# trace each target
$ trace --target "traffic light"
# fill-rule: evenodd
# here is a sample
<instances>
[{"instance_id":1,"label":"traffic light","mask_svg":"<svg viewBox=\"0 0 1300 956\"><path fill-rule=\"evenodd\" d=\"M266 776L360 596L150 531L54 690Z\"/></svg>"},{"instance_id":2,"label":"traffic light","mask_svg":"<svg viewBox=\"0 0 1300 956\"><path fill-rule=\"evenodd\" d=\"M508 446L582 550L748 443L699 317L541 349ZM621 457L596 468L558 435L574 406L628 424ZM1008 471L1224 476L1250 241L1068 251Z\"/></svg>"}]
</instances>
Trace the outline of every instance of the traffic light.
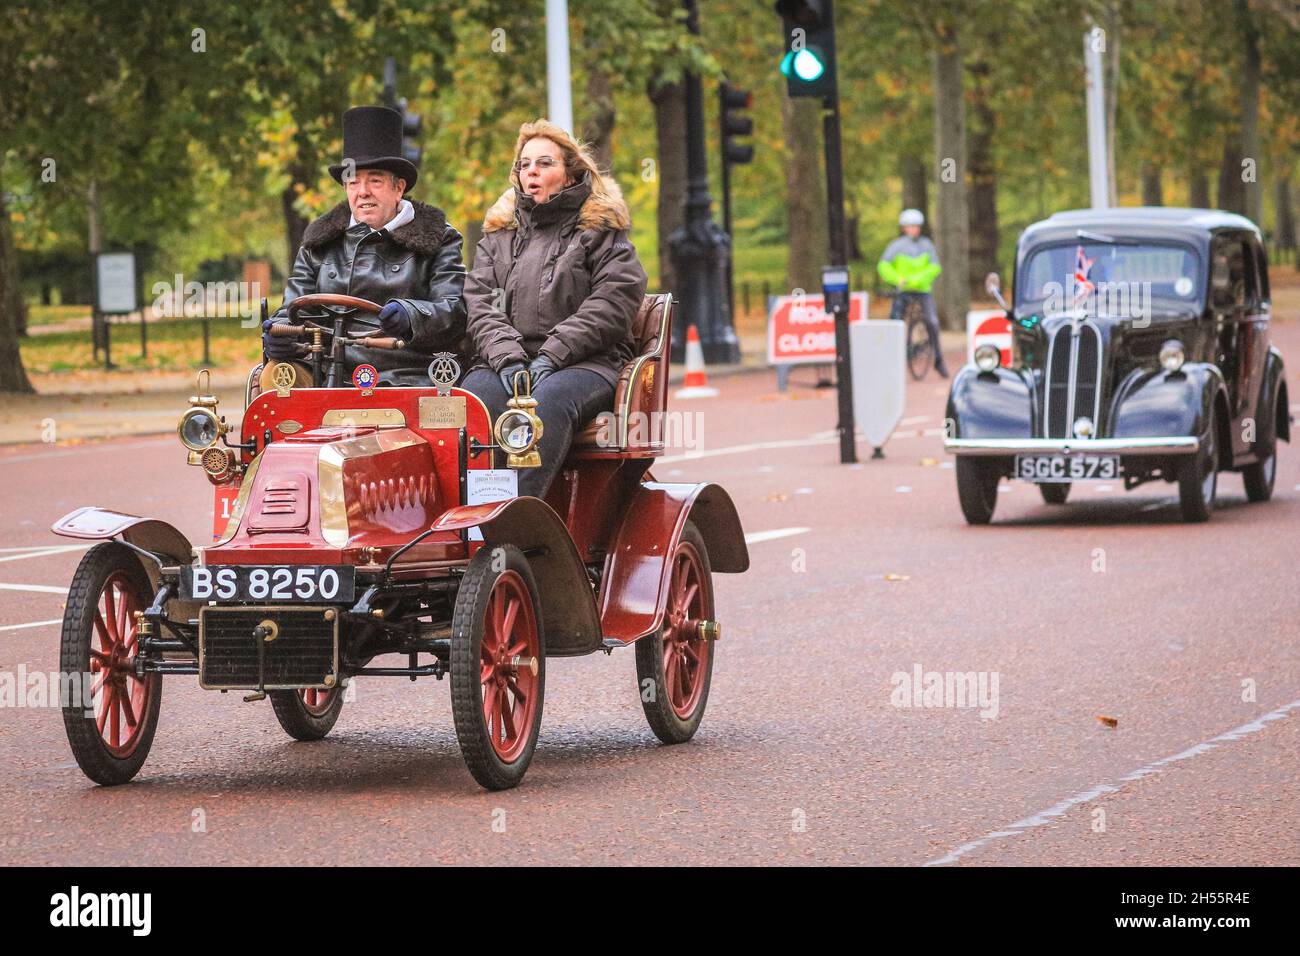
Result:
<instances>
[{"instance_id":1,"label":"traffic light","mask_svg":"<svg viewBox=\"0 0 1300 956\"><path fill-rule=\"evenodd\" d=\"M753 119L739 111L752 109L752 95L750 91L737 89L723 82L719 87L720 105L720 120L723 162L733 165L751 163L754 157L754 145L736 142L733 137L747 137L753 134Z\"/></svg>"},{"instance_id":2,"label":"traffic light","mask_svg":"<svg viewBox=\"0 0 1300 956\"><path fill-rule=\"evenodd\" d=\"M774 8L782 16L785 50L780 66L781 73L787 78L787 90L790 97L825 97L836 91L835 44L832 0L778 0Z\"/></svg>"},{"instance_id":3,"label":"traffic light","mask_svg":"<svg viewBox=\"0 0 1300 956\"><path fill-rule=\"evenodd\" d=\"M403 119L403 139L402 156L418 168L422 157L422 149L418 142L422 126L422 116L407 111L407 100L403 97L400 101L400 109Z\"/></svg>"}]
</instances>

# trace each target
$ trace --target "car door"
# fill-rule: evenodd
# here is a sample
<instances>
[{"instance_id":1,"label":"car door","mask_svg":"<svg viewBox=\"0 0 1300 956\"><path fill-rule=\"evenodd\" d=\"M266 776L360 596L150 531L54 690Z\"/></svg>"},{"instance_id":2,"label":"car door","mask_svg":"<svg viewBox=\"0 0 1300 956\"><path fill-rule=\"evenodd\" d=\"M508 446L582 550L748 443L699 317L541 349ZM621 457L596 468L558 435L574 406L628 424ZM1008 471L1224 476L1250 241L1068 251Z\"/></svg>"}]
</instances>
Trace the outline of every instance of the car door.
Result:
<instances>
[{"instance_id":1,"label":"car door","mask_svg":"<svg viewBox=\"0 0 1300 956\"><path fill-rule=\"evenodd\" d=\"M1218 343L1217 361L1227 386L1233 451L1234 455L1242 453L1246 445L1241 424L1252 403L1245 396L1244 378L1248 377L1249 358L1243 347L1247 340L1249 327L1248 290L1254 283L1253 267L1243 235L1234 232L1217 234L1212 246L1211 259L1210 297L1214 313Z\"/></svg>"}]
</instances>

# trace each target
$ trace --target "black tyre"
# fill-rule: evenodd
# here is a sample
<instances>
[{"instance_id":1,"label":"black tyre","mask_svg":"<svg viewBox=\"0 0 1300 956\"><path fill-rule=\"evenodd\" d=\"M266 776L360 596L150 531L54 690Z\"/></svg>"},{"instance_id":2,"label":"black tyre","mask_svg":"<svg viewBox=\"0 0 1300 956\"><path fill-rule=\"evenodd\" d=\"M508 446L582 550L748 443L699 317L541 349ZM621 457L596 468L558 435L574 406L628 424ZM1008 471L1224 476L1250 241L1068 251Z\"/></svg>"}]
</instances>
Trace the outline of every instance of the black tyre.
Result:
<instances>
[{"instance_id":1,"label":"black tyre","mask_svg":"<svg viewBox=\"0 0 1300 956\"><path fill-rule=\"evenodd\" d=\"M1184 456L1177 467L1180 508L1183 519L1188 522L1203 522L1209 519L1214 503L1217 487L1218 449L1217 415L1212 405L1200 450L1196 454Z\"/></svg>"},{"instance_id":2,"label":"black tyre","mask_svg":"<svg viewBox=\"0 0 1300 956\"><path fill-rule=\"evenodd\" d=\"M1045 503L1055 505L1065 504L1069 495L1071 487L1070 483L1045 482L1038 485L1040 493Z\"/></svg>"},{"instance_id":3,"label":"black tyre","mask_svg":"<svg viewBox=\"0 0 1300 956\"><path fill-rule=\"evenodd\" d=\"M297 690L273 690L268 692L276 718L287 734L299 741L313 741L323 739L336 723L344 703L344 691L336 687L328 690L315 689Z\"/></svg>"},{"instance_id":4,"label":"black tyre","mask_svg":"<svg viewBox=\"0 0 1300 956\"><path fill-rule=\"evenodd\" d=\"M1260 425L1260 435L1255 444L1258 460L1242 469L1242 475L1247 497L1250 502L1262 502L1271 499L1276 477L1277 455L1277 410L1278 392L1275 388L1266 417Z\"/></svg>"},{"instance_id":5,"label":"black tyre","mask_svg":"<svg viewBox=\"0 0 1300 956\"><path fill-rule=\"evenodd\" d=\"M994 462L974 457L958 456L955 467L960 505L967 522L973 525L984 525L990 522L996 507L998 485L1000 477Z\"/></svg>"},{"instance_id":6,"label":"black tyre","mask_svg":"<svg viewBox=\"0 0 1300 956\"><path fill-rule=\"evenodd\" d=\"M543 624L533 573L526 557L517 547L507 545L481 548L469 564L462 579L454 610L451 644L451 692L454 722L460 747L470 773L487 790L511 789L521 782L532 759L538 737L543 708L546 663Z\"/></svg>"},{"instance_id":7,"label":"black tyre","mask_svg":"<svg viewBox=\"0 0 1300 956\"><path fill-rule=\"evenodd\" d=\"M151 585L135 553L117 542L98 543L86 553L73 576L65 608L60 648L61 673L82 675L82 687L89 690L91 700L73 699L62 701L64 726L76 761L88 778L104 786L126 783L136 775L147 758L156 730L162 691L162 675L151 674L142 679L135 676L135 661L138 651L135 612L145 610L152 601Z\"/></svg>"},{"instance_id":8,"label":"black tyre","mask_svg":"<svg viewBox=\"0 0 1300 956\"><path fill-rule=\"evenodd\" d=\"M701 627L702 622L714 622L714 600L708 552L702 536L694 524L688 521L672 559L667 606L661 630L639 640L635 646L637 678L643 709L651 729L663 743L672 744L688 741L694 736L704 715L710 690L716 635Z\"/></svg>"}]
</instances>

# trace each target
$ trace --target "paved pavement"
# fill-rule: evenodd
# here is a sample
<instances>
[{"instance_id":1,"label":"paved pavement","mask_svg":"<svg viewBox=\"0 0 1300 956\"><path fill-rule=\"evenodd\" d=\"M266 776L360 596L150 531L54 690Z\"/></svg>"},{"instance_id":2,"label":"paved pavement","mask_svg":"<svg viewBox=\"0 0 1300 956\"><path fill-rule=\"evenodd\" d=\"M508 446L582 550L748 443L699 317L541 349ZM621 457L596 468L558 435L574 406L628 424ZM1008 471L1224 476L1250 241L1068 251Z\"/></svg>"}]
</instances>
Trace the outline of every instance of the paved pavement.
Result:
<instances>
[{"instance_id":1,"label":"paved pavement","mask_svg":"<svg viewBox=\"0 0 1300 956\"><path fill-rule=\"evenodd\" d=\"M934 379L908 387L906 414L882 461L838 464L833 393L800 386L778 395L770 372L723 379L721 398L679 403L703 444L662 459L657 478L719 481L732 492L751 540L751 571L715 579L723 629L707 716L694 742L661 747L641 716L631 651L555 662L549 671L541 744L523 787L501 795L481 792L460 762L445 683L363 679L329 739L295 744L282 734L268 706L200 690L193 678L168 678L154 752L134 784L109 790L91 785L73 764L57 709L0 707L0 863L752 863L1297 865L1300 861L1300 652L1294 568L1300 560L1300 452L1283 447L1275 500L1247 506L1239 476L1220 479L1221 506L1208 525L1183 525L1168 485L1076 487L1068 506L1045 506L1033 486L1005 483L992 527L966 527L940 440L945 384ZM80 551L48 533L49 522L79 504L97 504L170 519L198 542L210 526L210 491L173 437L146 437L82 444L0 448L0 557L0 674L56 670L60 602ZM986 695L977 706L921 706L900 688L916 671L984 674ZM1279 324L1274 336L1291 360L1291 394L1300 395L1300 325Z\"/></svg>"}]
</instances>

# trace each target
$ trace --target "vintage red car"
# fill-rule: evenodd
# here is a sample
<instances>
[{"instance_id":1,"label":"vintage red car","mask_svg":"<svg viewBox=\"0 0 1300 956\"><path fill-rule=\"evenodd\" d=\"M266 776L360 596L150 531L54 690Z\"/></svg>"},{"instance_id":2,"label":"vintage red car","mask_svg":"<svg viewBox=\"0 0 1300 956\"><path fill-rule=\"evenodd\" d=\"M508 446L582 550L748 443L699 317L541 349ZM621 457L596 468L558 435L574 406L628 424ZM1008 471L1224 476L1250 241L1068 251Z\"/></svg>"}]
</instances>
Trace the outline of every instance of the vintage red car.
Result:
<instances>
[{"instance_id":1,"label":"vintage red car","mask_svg":"<svg viewBox=\"0 0 1300 956\"><path fill-rule=\"evenodd\" d=\"M670 295L647 296L634 324L639 353L619 378L614 415L580 435L546 500L519 496L470 503L508 470L491 470L504 453L511 467L528 467L539 426L524 387L495 424L477 396L455 387L455 362L434 361L430 388L374 388L362 369L354 387L296 387L293 363L271 370L278 387L259 390L259 368L250 376L247 405L238 428L225 424L212 397L196 394L178 429L191 463L202 467L215 489L218 532L213 543L198 547L168 523L95 507L77 509L54 524L56 534L104 541L89 549L72 579L61 637L61 670L88 676L92 700L63 707L65 726L77 762L90 779L105 785L125 783L141 769L153 742L165 675L197 675L203 688L247 691L246 701L269 698L283 730L298 740L322 739L336 723L349 682L359 677L449 677L455 729L469 771L485 789L516 787L532 759L541 720L548 660L635 645L639 692L650 727L666 744L689 740L700 724L707 703L719 626L710 575L747 570L749 558L740 521L728 493L715 484L660 483L649 472L664 443L655 429L629 428L629 422L655 421L665 411L672 302ZM338 386L346 310L378 310L379 305L345 296L306 296L294 301L294 322L311 333L315 381ZM310 308L334 309L332 328L305 319Z\"/></svg>"}]
</instances>

